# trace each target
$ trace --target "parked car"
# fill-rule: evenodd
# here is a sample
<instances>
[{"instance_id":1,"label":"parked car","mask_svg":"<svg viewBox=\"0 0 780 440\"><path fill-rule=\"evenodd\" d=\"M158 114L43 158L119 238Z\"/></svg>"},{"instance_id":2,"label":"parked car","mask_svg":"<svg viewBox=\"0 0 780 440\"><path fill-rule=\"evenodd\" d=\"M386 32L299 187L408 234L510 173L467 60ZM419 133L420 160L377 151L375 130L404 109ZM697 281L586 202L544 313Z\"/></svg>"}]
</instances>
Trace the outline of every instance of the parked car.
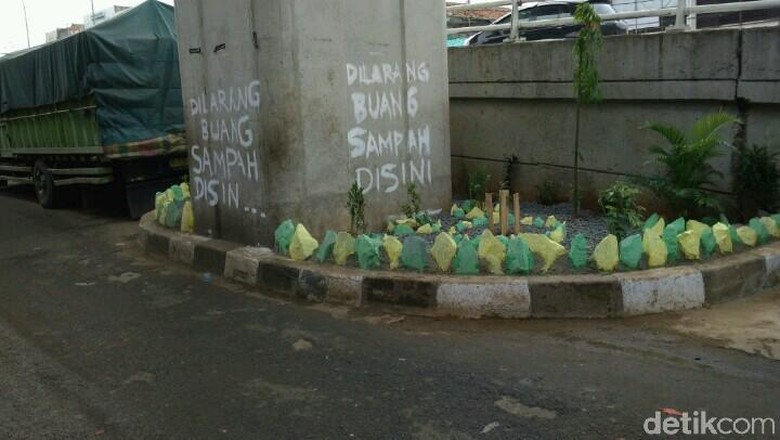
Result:
<instances>
[{"instance_id":1,"label":"parked car","mask_svg":"<svg viewBox=\"0 0 780 440\"><path fill-rule=\"evenodd\" d=\"M577 5L583 1L571 0L554 0L541 2L523 3L518 10L518 19L521 24L535 21L557 19L572 18ZM553 39L575 38L582 26L576 23L565 25L553 25L541 27L519 29L519 37L527 41ZM465 46L495 44L500 43L509 37L510 29L497 31L485 31L474 34L466 41ZM612 35L627 34L628 26L621 20L602 21L601 27L603 35ZM602 15L616 13L611 4L603 0L589 0L597 14ZM508 13L492 24L511 24L512 14Z\"/></svg>"}]
</instances>

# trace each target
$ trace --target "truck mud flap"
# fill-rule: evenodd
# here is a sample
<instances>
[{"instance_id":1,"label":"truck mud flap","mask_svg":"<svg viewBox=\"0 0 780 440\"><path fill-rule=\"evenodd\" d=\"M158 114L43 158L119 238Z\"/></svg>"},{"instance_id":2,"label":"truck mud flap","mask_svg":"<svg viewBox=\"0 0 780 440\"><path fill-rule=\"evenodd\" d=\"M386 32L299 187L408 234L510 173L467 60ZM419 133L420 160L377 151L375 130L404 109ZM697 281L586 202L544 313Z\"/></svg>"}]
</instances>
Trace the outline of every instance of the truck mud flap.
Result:
<instances>
[{"instance_id":1,"label":"truck mud flap","mask_svg":"<svg viewBox=\"0 0 780 440\"><path fill-rule=\"evenodd\" d=\"M127 204L130 216L134 220L138 219L143 215L150 211L154 210L154 202L156 193L164 191L173 185L181 183L182 179L179 177L166 178L127 184L125 185Z\"/></svg>"}]
</instances>

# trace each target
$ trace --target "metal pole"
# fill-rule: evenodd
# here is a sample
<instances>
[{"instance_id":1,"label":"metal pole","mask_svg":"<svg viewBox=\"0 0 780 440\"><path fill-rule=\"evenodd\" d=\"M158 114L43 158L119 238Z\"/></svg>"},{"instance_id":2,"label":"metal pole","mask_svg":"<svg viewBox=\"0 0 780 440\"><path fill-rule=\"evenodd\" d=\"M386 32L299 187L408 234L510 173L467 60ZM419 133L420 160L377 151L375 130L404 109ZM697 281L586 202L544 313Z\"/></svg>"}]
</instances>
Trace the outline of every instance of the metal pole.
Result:
<instances>
[{"instance_id":1,"label":"metal pole","mask_svg":"<svg viewBox=\"0 0 780 440\"><path fill-rule=\"evenodd\" d=\"M670 27L671 30L675 30L680 31L686 30L687 28L685 21L685 8L686 0L677 0L677 5L676 18L674 26Z\"/></svg>"},{"instance_id":2,"label":"metal pole","mask_svg":"<svg viewBox=\"0 0 780 440\"><path fill-rule=\"evenodd\" d=\"M26 10L26 6L24 0L21 0L24 15L26 31L27 43L27 47L29 48L31 47L30 40L30 35L29 30L28 19Z\"/></svg>"},{"instance_id":3,"label":"metal pole","mask_svg":"<svg viewBox=\"0 0 780 440\"><path fill-rule=\"evenodd\" d=\"M510 41L516 41L518 38L518 0L512 0L512 5L511 26L510 35L508 39Z\"/></svg>"},{"instance_id":4,"label":"metal pole","mask_svg":"<svg viewBox=\"0 0 780 440\"><path fill-rule=\"evenodd\" d=\"M693 13L688 15L688 27L691 29L697 29L697 17L695 13ZM690 2L690 6L693 7L697 6L697 1L695 0L689 0Z\"/></svg>"}]
</instances>

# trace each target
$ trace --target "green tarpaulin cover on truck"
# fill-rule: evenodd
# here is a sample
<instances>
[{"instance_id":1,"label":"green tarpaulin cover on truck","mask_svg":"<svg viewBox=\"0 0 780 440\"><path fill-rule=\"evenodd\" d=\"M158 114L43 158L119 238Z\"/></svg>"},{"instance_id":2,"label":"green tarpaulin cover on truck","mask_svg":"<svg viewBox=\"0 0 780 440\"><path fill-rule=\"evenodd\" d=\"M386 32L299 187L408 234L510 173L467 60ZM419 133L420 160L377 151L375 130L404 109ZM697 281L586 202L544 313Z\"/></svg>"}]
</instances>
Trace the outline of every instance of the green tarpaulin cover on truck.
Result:
<instances>
[{"instance_id":1,"label":"green tarpaulin cover on truck","mask_svg":"<svg viewBox=\"0 0 780 440\"><path fill-rule=\"evenodd\" d=\"M103 145L122 144L163 137L169 134L183 132L184 128L180 79L173 6L150 0L106 22L62 40L0 58L0 117L10 117L14 111L33 108L92 97L97 106L97 115Z\"/></svg>"}]
</instances>

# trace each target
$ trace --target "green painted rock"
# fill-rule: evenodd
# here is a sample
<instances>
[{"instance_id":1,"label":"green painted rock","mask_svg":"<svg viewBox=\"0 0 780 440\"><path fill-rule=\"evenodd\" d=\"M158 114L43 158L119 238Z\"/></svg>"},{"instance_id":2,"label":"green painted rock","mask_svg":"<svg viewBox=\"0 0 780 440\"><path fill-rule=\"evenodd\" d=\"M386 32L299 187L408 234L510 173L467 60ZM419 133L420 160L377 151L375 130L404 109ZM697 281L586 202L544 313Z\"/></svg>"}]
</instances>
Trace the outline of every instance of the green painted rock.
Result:
<instances>
[{"instance_id":1,"label":"green painted rock","mask_svg":"<svg viewBox=\"0 0 780 440\"><path fill-rule=\"evenodd\" d=\"M381 240L375 239L366 235L362 235L356 240L355 248L360 268L364 270L374 270L379 268L381 264L379 250L382 244Z\"/></svg>"},{"instance_id":2,"label":"green painted rock","mask_svg":"<svg viewBox=\"0 0 780 440\"><path fill-rule=\"evenodd\" d=\"M542 218L538 217L536 217L533 222L533 226L537 228L542 228L545 226L545 222Z\"/></svg>"},{"instance_id":3,"label":"green painted rock","mask_svg":"<svg viewBox=\"0 0 780 440\"><path fill-rule=\"evenodd\" d=\"M684 218L680 217L673 222L668 224L666 228L673 232L676 236L682 233L686 230L686 223Z\"/></svg>"},{"instance_id":4,"label":"green painted rock","mask_svg":"<svg viewBox=\"0 0 780 440\"><path fill-rule=\"evenodd\" d=\"M411 237L406 237L403 243L403 248L401 256L401 262L404 267L410 269L420 272L423 272L427 265L427 246L426 242L423 238L415 236L409 236Z\"/></svg>"},{"instance_id":5,"label":"green painted rock","mask_svg":"<svg viewBox=\"0 0 780 440\"><path fill-rule=\"evenodd\" d=\"M452 211L453 218L454 217L457 219L462 219L465 217L465 213L464 209L460 208L457 208Z\"/></svg>"},{"instance_id":6,"label":"green painted rock","mask_svg":"<svg viewBox=\"0 0 780 440\"><path fill-rule=\"evenodd\" d=\"M453 261L453 267L456 273L460 275L476 275L480 273L479 264L479 258L477 248L473 242L469 240L463 240L458 245L456 255Z\"/></svg>"},{"instance_id":7,"label":"green painted rock","mask_svg":"<svg viewBox=\"0 0 780 440\"><path fill-rule=\"evenodd\" d=\"M733 244L742 244L742 242L737 232L737 228L733 225L729 225L729 234L731 238L731 240Z\"/></svg>"},{"instance_id":8,"label":"green painted rock","mask_svg":"<svg viewBox=\"0 0 780 440\"><path fill-rule=\"evenodd\" d=\"M568 256L570 262L575 269L583 269L587 264L588 255L587 254L587 241L583 234L579 233L572 239Z\"/></svg>"},{"instance_id":9,"label":"green painted rock","mask_svg":"<svg viewBox=\"0 0 780 440\"><path fill-rule=\"evenodd\" d=\"M474 218L472 221L473 226L477 228L486 228L488 225L489 220L485 217L480 217L478 218Z\"/></svg>"},{"instance_id":10,"label":"green painted rock","mask_svg":"<svg viewBox=\"0 0 780 440\"><path fill-rule=\"evenodd\" d=\"M509 241L506 259L506 269L508 274L517 274L528 275L533 271L534 265L534 257L527 243L521 237L512 237Z\"/></svg>"},{"instance_id":11,"label":"green painted rock","mask_svg":"<svg viewBox=\"0 0 780 440\"><path fill-rule=\"evenodd\" d=\"M620 260L623 265L630 269L638 269L643 253L642 239L640 234L635 234L623 239L620 243Z\"/></svg>"},{"instance_id":12,"label":"green painted rock","mask_svg":"<svg viewBox=\"0 0 780 440\"><path fill-rule=\"evenodd\" d=\"M642 229L645 230L653 228L660 219L660 217L657 213L653 213L645 222Z\"/></svg>"},{"instance_id":13,"label":"green painted rock","mask_svg":"<svg viewBox=\"0 0 780 440\"><path fill-rule=\"evenodd\" d=\"M323 263L333 254L333 250L336 240L337 233L331 230L328 230L325 235L323 241L320 246L317 250L314 256L317 262Z\"/></svg>"},{"instance_id":14,"label":"green painted rock","mask_svg":"<svg viewBox=\"0 0 780 440\"><path fill-rule=\"evenodd\" d=\"M287 255L295 230L295 224L288 218L277 227L274 233L276 251L283 255Z\"/></svg>"},{"instance_id":15,"label":"green painted rock","mask_svg":"<svg viewBox=\"0 0 780 440\"><path fill-rule=\"evenodd\" d=\"M709 257L714 251L716 249L717 243L715 236L711 228L704 231L701 237L701 244L703 253L705 257Z\"/></svg>"},{"instance_id":16,"label":"green painted rock","mask_svg":"<svg viewBox=\"0 0 780 440\"><path fill-rule=\"evenodd\" d=\"M398 237L405 237L414 235L415 233L414 229L412 229L409 225L405 224L401 224L396 226L393 232L394 235Z\"/></svg>"},{"instance_id":17,"label":"green painted rock","mask_svg":"<svg viewBox=\"0 0 780 440\"><path fill-rule=\"evenodd\" d=\"M680 251L677 236L679 235L674 228L669 225L664 229L663 237L662 237L667 249L667 263L677 263L680 259Z\"/></svg>"},{"instance_id":18,"label":"green painted rock","mask_svg":"<svg viewBox=\"0 0 780 440\"><path fill-rule=\"evenodd\" d=\"M469 229L473 228L473 223L461 220L457 223L455 227L458 232L462 233Z\"/></svg>"},{"instance_id":19,"label":"green painted rock","mask_svg":"<svg viewBox=\"0 0 780 440\"><path fill-rule=\"evenodd\" d=\"M761 220L757 218L752 218L749 223L749 227L755 231L757 235L757 242L759 245L769 242L770 236L769 232Z\"/></svg>"}]
</instances>

